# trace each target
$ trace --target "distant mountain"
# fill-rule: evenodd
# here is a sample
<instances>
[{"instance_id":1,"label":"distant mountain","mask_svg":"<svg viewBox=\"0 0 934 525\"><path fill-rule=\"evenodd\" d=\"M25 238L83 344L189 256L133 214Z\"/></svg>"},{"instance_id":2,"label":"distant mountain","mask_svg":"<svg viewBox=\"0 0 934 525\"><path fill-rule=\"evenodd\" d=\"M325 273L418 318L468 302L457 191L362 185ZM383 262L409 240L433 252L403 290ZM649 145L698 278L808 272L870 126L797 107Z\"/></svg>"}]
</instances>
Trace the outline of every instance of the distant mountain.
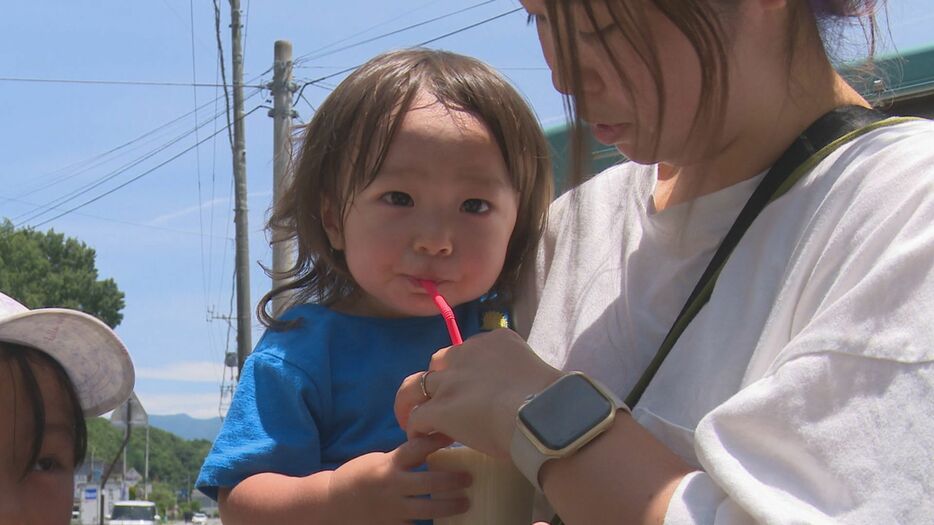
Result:
<instances>
[{"instance_id":1,"label":"distant mountain","mask_svg":"<svg viewBox=\"0 0 934 525\"><path fill-rule=\"evenodd\" d=\"M154 426L150 430L149 463L150 479L170 486L174 492L187 486L193 481L211 447L211 442L201 439L187 440L175 434ZM123 430L113 426L109 420L101 417L87 418L88 444L88 457L109 462L115 457L122 443ZM134 429L127 450L128 466L134 468L141 473L145 472L146 431L142 429ZM150 416L150 421L156 418L165 416Z\"/></svg>"},{"instance_id":2,"label":"distant mountain","mask_svg":"<svg viewBox=\"0 0 934 525\"><path fill-rule=\"evenodd\" d=\"M223 421L218 417L207 419L200 419L194 418L186 414L175 414L173 415L149 415L149 421L152 426L174 434L186 440L197 439L204 439L213 442L219 431Z\"/></svg>"}]
</instances>

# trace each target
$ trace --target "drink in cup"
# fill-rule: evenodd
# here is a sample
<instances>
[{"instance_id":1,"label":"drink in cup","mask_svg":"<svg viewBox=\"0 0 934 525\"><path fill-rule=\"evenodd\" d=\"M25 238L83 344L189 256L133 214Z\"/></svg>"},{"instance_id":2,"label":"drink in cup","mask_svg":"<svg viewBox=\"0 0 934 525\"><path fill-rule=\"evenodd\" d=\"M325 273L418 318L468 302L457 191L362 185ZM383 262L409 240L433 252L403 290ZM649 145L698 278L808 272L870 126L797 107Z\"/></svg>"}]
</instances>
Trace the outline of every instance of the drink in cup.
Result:
<instances>
[{"instance_id":1,"label":"drink in cup","mask_svg":"<svg viewBox=\"0 0 934 525\"><path fill-rule=\"evenodd\" d=\"M525 525L530 524L534 491L531 485L511 462L498 460L456 443L427 456L428 469L434 471L467 472L471 474L473 483L464 493L470 502L470 508L466 513L452 517L435 519L434 525ZM440 294L434 281L420 280L420 284L434 301L446 323L453 346L463 342L451 307ZM446 494L433 494L435 498L444 498Z\"/></svg>"},{"instance_id":2,"label":"drink in cup","mask_svg":"<svg viewBox=\"0 0 934 525\"><path fill-rule=\"evenodd\" d=\"M531 521L534 490L530 484L511 462L499 460L465 446L456 443L430 454L427 460L429 471L460 471L470 473L474 482L464 493L470 501L470 508L465 514L433 520L435 525L528 525ZM444 493L432 497L445 498Z\"/></svg>"}]
</instances>

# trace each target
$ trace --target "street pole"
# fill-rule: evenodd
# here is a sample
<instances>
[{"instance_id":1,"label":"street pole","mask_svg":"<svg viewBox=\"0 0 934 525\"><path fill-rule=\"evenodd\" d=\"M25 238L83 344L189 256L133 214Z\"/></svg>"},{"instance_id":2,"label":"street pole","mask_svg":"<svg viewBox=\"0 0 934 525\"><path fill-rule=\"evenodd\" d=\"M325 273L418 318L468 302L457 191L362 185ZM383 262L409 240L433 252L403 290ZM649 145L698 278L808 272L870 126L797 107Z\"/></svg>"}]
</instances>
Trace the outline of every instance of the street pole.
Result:
<instances>
[{"instance_id":1,"label":"street pole","mask_svg":"<svg viewBox=\"0 0 934 525\"><path fill-rule=\"evenodd\" d=\"M130 423L132 420L132 403L126 403L126 426L123 441L117 454L114 458L112 462L108 465L101 478L99 492L100 497L99 518L99 525L104 525L105 505L105 492L106 484L115 465L121 454L125 449L130 439L132 427Z\"/></svg>"},{"instance_id":2,"label":"street pole","mask_svg":"<svg viewBox=\"0 0 934 525\"><path fill-rule=\"evenodd\" d=\"M144 499L148 500L149 496L149 482L148 478L149 468L149 442L150 428L147 422L146 431L145 458L144 475L144 485L143 487L145 496Z\"/></svg>"},{"instance_id":3,"label":"street pole","mask_svg":"<svg viewBox=\"0 0 934 525\"><path fill-rule=\"evenodd\" d=\"M127 495L127 488L126 479L127 469L126 465L127 457L127 449L125 446L123 450L122 467L122 472L123 476L121 482L121 498L125 499L129 499Z\"/></svg>"},{"instance_id":4,"label":"street pole","mask_svg":"<svg viewBox=\"0 0 934 525\"><path fill-rule=\"evenodd\" d=\"M274 118L274 161L273 202L278 203L288 182L288 173L291 156L291 135L293 112L292 95L295 88L292 82L292 47L291 42L280 40L275 42L274 53L274 77L270 87L273 97L274 104L268 115ZM295 253L293 243L287 241L274 234L272 241L272 249L273 289L283 285L287 282L281 278L284 272L293 266ZM288 303L290 297L286 294L279 294L272 301L272 315L277 317Z\"/></svg>"},{"instance_id":5,"label":"street pole","mask_svg":"<svg viewBox=\"0 0 934 525\"><path fill-rule=\"evenodd\" d=\"M251 322L252 314L250 304L249 256L248 233L246 163L243 97L243 57L241 37L240 0L230 0L231 18L233 79L234 131L233 166L235 189L235 236L236 240L235 263L237 298L237 340L238 374L251 350Z\"/></svg>"}]
</instances>

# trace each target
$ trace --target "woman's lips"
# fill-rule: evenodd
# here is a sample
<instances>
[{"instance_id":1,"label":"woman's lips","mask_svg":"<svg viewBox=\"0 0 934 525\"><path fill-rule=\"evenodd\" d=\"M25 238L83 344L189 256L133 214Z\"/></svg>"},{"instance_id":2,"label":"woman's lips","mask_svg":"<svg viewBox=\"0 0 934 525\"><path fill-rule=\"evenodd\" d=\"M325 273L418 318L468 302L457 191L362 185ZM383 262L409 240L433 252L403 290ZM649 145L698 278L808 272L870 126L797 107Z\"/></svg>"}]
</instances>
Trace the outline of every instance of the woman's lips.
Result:
<instances>
[{"instance_id":1,"label":"woman's lips","mask_svg":"<svg viewBox=\"0 0 934 525\"><path fill-rule=\"evenodd\" d=\"M614 145L620 143L625 133L629 126L629 124L602 124L596 123L590 125L593 136L600 142L606 145Z\"/></svg>"}]
</instances>

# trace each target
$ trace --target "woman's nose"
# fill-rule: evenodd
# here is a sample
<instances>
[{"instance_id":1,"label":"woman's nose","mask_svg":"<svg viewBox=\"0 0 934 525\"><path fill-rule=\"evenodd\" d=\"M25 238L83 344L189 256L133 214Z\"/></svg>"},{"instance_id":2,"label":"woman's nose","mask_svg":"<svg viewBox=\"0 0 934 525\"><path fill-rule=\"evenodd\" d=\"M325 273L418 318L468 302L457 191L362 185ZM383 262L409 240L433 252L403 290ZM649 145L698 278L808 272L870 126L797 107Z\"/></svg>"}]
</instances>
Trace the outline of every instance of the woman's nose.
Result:
<instances>
[{"instance_id":1,"label":"woman's nose","mask_svg":"<svg viewBox=\"0 0 934 525\"><path fill-rule=\"evenodd\" d=\"M599 73L594 69L585 64L580 64L578 83L577 87L580 93L575 93L573 84L567 79L567 75L562 74L559 68L552 68L552 81L555 89L561 93L567 95L571 95L579 97L598 93L603 88L604 84L603 80Z\"/></svg>"},{"instance_id":2,"label":"woman's nose","mask_svg":"<svg viewBox=\"0 0 934 525\"><path fill-rule=\"evenodd\" d=\"M551 72L553 87L559 92L565 95L571 95L571 87L567 81L562 77L564 77L558 68L552 68Z\"/></svg>"}]
</instances>

